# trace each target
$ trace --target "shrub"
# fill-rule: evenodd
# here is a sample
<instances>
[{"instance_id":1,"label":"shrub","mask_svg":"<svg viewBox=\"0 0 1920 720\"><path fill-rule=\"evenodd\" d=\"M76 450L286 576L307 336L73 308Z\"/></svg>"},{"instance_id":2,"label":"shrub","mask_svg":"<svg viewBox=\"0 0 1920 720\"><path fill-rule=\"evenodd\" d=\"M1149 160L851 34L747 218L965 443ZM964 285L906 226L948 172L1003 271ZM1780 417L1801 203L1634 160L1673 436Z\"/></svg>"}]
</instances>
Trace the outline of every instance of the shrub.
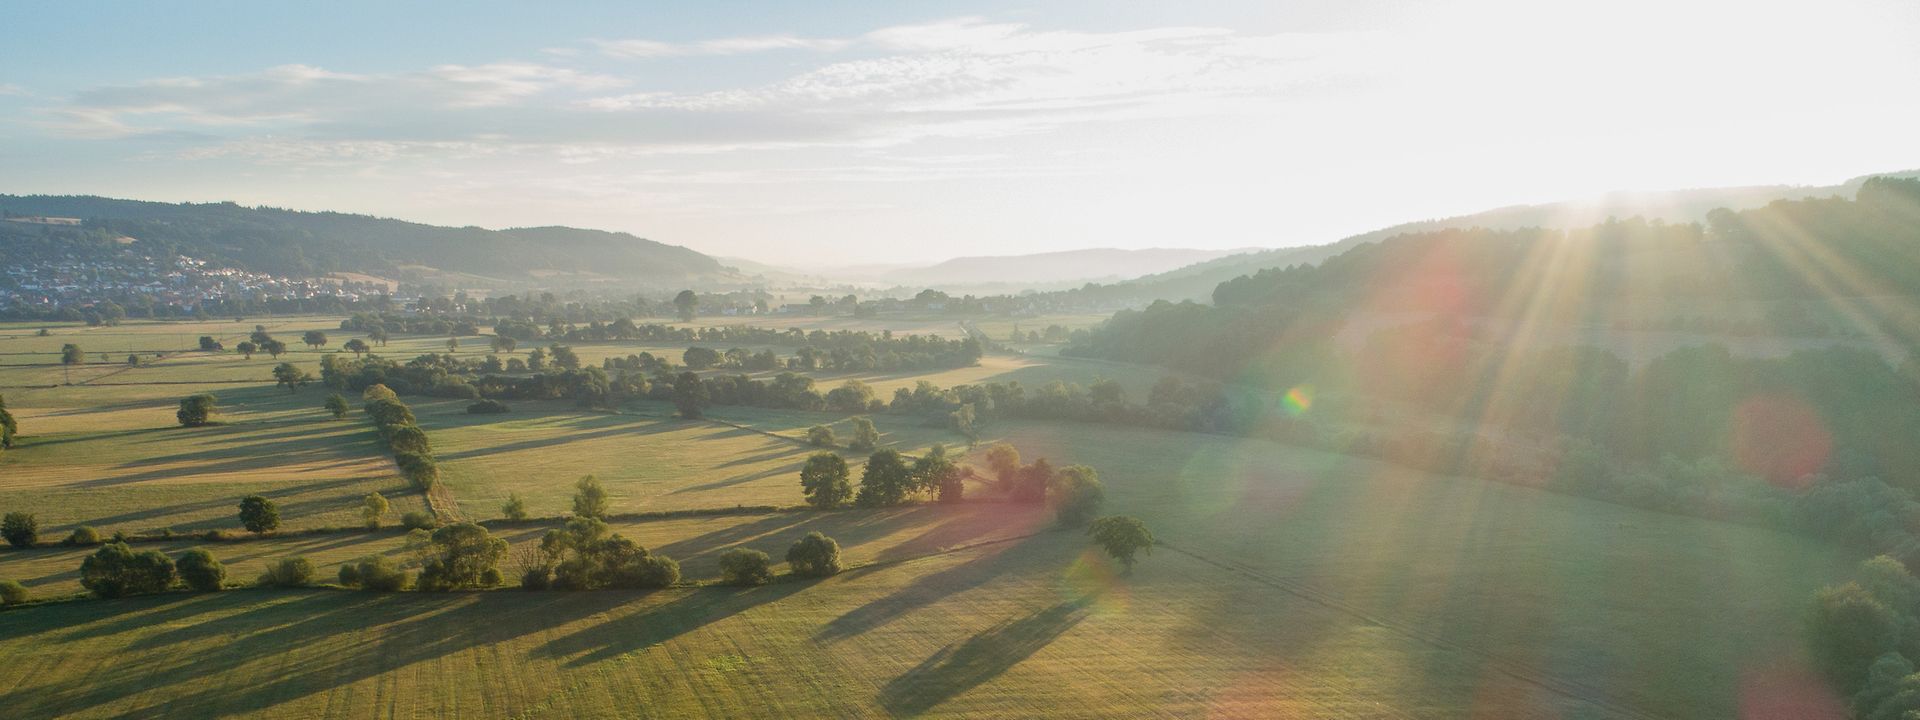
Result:
<instances>
[{"instance_id":1,"label":"shrub","mask_svg":"<svg viewBox=\"0 0 1920 720\"><path fill-rule=\"evenodd\" d=\"M0 580L0 606L9 606L24 603L30 600L30 594L26 588L17 581L9 580Z\"/></svg>"},{"instance_id":2,"label":"shrub","mask_svg":"<svg viewBox=\"0 0 1920 720\"><path fill-rule=\"evenodd\" d=\"M611 577L610 586L618 588L647 589L659 589L669 587L678 582L680 575L679 563L666 556L655 554L647 554L615 570Z\"/></svg>"},{"instance_id":3,"label":"shrub","mask_svg":"<svg viewBox=\"0 0 1920 720\"><path fill-rule=\"evenodd\" d=\"M1062 469L1055 478L1051 488L1052 500L1059 524L1068 527L1078 527L1084 525L1096 516L1100 506L1104 501L1104 491L1096 472L1091 468L1084 465L1073 465Z\"/></svg>"},{"instance_id":4,"label":"shrub","mask_svg":"<svg viewBox=\"0 0 1920 720\"><path fill-rule=\"evenodd\" d=\"M200 548L192 548L183 553L175 564L181 579L188 587L198 591L217 591L222 589L227 574L223 565L207 550Z\"/></svg>"},{"instance_id":5,"label":"shrub","mask_svg":"<svg viewBox=\"0 0 1920 720\"><path fill-rule=\"evenodd\" d=\"M94 527L82 525L72 530L67 538L62 541L66 546L88 546L100 544L101 540L99 533Z\"/></svg>"},{"instance_id":6,"label":"shrub","mask_svg":"<svg viewBox=\"0 0 1920 720\"><path fill-rule=\"evenodd\" d=\"M835 434L831 427L823 425L814 425L807 431L807 442L811 445L817 447L834 447L838 444Z\"/></svg>"},{"instance_id":7,"label":"shrub","mask_svg":"<svg viewBox=\"0 0 1920 720\"><path fill-rule=\"evenodd\" d=\"M238 516L244 528L251 532L262 533L274 530L279 526L279 517L276 503L259 495L252 495L243 499L239 505Z\"/></svg>"},{"instance_id":8,"label":"shrub","mask_svg":"<svg viewBox=\"0 0 1920 720\"><path fill-rule=\"evenodd\" d=\"M382 555L368 555L354 562L343 565L340 572L340 584L352 587L360 587L366 590L378 592L395 592L405 589L408 580L407 573L396 566L392 560Z\"/></svg>"},{"instance_id":9,"label":"shrub","mask_svg":"<svg viewBox=\"0 0 1920 720\"><path fill-rule=\"evenodd\" d=\"M753 586L765 584L771 579L770 558L766 553L746 547L736 547L720 555L719 561L725 581L730 584L740 586Z\"/></svg>"},{"instance_id":10,"label":"shrub","mask_svg":"<svg viewBox=\"0 0 1920 720\"><path fill-rule=\"evenodd\" d=\"M369 493L363 500L362 507L363 519L368 529L378 529L380 525L380 518L390 510L390 503L378 491Z\"/></svg>"},{"instance_id":11,"label":"shrub","mask_svg":"<svg viewBox=\"0 0 1920 720\"><path fill-rule=\"evenodd\" d=\"M315 575L314 565L304 557L285 557L270 566L259 580L260 584L281 587L303 587L311 584Z\"/></svg>"},{"instance_id":12,"label":"shrub","mask_svg":"<svg viewBox=\"0 0 1920 720\"><path fill-rule=\"evenodd\" d=\"M836 541L816 531L810 533L791 545L786 555L786 559L794 574L805 577L824 577L833 575L840 571L840 548Z\"/></svg>"},{"instance_id":13,"label":"shrub","mask_svg":"<svg viewBox=\"0 0 1920 720\"><path fill-rule=\"evenodd\" d=\"M858 452L872 452L878 445L880 435L871 419L863 417L858 417L851 420L854 427L854 438L848 442L849 449Z\"/></svg>"},{"instance_id":14,"label":"shrub","mask_svg":"<svg viewBox=\"0 0 1920 720\"><path fill-rule=\"evenodd\" d=\"M509 521L518 522L525 521L529 516L524 499L516 493L510 493L509 499L502 507L503 516Z\"/></svg>"},{"instance_id":15,"label":"shrub","mask_svg":"<svg viewBox=\"0 0 1920 720\"><path fill-rule=\"evenodd\" d=\"M431 530L439 526L437 519L432 513L421 510L415 510L403 514L400 521L401 526L409 530Z\"/></svg>"},{"instance_id":16,"label":"shrub","mask_svg":"<svg viewBox=\"0 0 1920 720\"><path fill-rule=\"evenodd\" d=\"M502 414L510 411L509 406L497 400L485 399L474 403L467 406L466 411L469 414Z\"/></svg>"},{"instance_id":17,"label":"shrub","mask_svg":"<svg viewBox=\"0 0 1920 720\"><path fill-rule=\"evenodd\" d=\"M0 522L0 535L11 545L17 548L31 548L37 541L37 520L34 514L20 511L8 512Z\"/></svg>"},{"instance_id":18,"label":"shrub","mask_svg":"<svg viewBox=\"0 0 1920 720\"><path fill-rule=\"evenodd\" d=\"M542 565L534 565L524 569L521 576L521 588L528 590L547 590L552 586L553 570L550 566Z\"/></svg>"},{"instance_id":19,"label":"shrub","mask_svg":"<svg viewBox=\"0 0 1920 720\"><path fill-rule=\"evenodd\" d=\"M480 577L480 583L482 587L496 587L504 583L504 574L496 567L492 567L484 570Z\"/></svg>"},{"instance_id":20,"label":"shrub","mask_svg":"<svg viewBox=\"0 0 1920 720\"><path fill-rule=\"evenodd\" d=\"M339 420L345 418L348 413L350 408L347 399L338 393L333 393L328 396L324 402L324 407L334 419Z\"/></svg>"},{"instance_id":21,"label":"shrub","mask_svg":"<svg viewBox=\"0 0 1920 720\"><path fill-rule=\"evenodd\" d=\"M114 542L105 545L84 560L81 567L81 583L89 591L101 598L113 598L131 595L162 592L172 585L176 577L176 568L172 560L157 551L149 550L136 553L123 542Z\"/></svg>"}]
</instances>

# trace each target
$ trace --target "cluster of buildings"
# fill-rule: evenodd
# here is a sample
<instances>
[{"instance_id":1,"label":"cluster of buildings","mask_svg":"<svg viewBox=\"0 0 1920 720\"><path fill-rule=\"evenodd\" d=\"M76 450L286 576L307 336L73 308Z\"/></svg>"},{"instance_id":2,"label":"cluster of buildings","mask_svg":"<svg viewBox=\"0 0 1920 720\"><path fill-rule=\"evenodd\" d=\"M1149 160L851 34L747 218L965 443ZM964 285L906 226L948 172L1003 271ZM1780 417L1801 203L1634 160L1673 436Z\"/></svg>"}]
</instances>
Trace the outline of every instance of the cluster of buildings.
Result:
<instances>
[{"instance_id":1,"label":"cluster of buildings","mask_svg":"<svg viewBox=\"0 0 1920 720\"><path fill-rule=\"evenodd\" d=\"M297 279L227 267L212 267L207 261L181 256L154 258L125 253L110 259L0 259L0 310L38 312L77 308L106 300L123 302L135 298L155 308L171 307L188 314L206 305L224 307L234 303L266 304L285 301L336 300L350 305L369 293L379 293L383 286L317 279Z\"/></svg>"}]
</instances>

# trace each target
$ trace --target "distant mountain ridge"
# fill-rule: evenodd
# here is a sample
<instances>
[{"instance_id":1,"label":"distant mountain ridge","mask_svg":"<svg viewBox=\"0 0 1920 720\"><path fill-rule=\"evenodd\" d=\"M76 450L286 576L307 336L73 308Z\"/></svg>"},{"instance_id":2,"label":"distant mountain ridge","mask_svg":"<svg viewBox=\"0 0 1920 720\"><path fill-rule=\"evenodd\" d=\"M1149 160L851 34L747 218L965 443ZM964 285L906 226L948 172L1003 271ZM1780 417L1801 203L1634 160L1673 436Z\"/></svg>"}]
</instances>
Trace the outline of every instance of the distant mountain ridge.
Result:
<instances>
[{"instance_id":1,"label":"distant mountain ridge","mask_svg":"<svg viewBox=\"0 0 1920 720\"><path fill-rule=\"evenodd\" d=\"M77 217L166 250L262 271L293 275L313 275L342 271L388 274L429 270L521 282L538 280L552 284L626 282L667 285L731 278L734 274L715 259L688 248L656 242L625 233L554 226L492 230L476 227L444 227L364 215L246 207L231 203L165 203L86 196L0 196L0 210L15 216Z\"/></svg>"}]
</instances>

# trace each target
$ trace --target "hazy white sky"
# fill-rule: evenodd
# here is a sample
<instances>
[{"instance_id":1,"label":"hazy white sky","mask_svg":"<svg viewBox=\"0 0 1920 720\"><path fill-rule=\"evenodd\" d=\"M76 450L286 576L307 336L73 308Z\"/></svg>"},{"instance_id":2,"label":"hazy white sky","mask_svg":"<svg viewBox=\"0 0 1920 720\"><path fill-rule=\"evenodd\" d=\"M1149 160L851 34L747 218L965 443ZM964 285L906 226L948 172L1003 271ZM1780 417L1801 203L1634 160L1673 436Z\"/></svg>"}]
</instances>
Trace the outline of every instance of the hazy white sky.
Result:
<instances>
[{"instance_id":1,"label":"hazy white sky","mask_svg":"<svg viewBox=\"0 0 1920 720\"><path fill-rule=\"evenodd\" d=\"M303 8L27 4L11 8L0 54L0 193L76 193L354 211L457 226L564 224L622 230L715 254L790 263L882 262L1104 246L1269 247L1322 242L1397 222L1617 190L1837 181L1856 174L1920 167L1920 4L1909 0L1691 0L1407 2L1370 0L1326 3L920 2L861 8L862 3L481 3L396 9L354 2Z\"/></svg>"}]
</instances>

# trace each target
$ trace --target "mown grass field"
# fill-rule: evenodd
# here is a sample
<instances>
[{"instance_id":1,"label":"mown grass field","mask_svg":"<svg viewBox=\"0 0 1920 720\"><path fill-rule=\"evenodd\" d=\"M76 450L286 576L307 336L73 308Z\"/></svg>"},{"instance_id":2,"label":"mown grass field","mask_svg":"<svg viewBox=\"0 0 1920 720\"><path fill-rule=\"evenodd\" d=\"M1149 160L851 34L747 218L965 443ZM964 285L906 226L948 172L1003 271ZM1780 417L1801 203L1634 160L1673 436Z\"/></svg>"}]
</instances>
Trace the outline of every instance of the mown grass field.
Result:
<instances>
[{"instance_id":1,"label":"mown grass field","mask_svg":"<svg viewBox=\"0 0 1920 720\"><path fill-rule=\"evenodd\" d=\"M789 542L815 528L839 539L858 569L824 581L650 592L401 594L265 590L44 604L0 612L0 691L9 717L668 717L691 716L1737 717L1767 709L1807 716L1826 693L1800 657L1801 614L1812 590L1845 574L1857 558L1834 547L1755 528L1656 513L1260 441L1089 424L998 421L982 427L984 442L1010 441L1027 457L1095 466L1108 487L1107 511L1142 516L1166 545L1123 578L1076 533L1051 531L1045 510L990 502L892 509L770 513L625 521L615 529L682 562L687 581L715 579L717 553L742 543L780 558ZM78 521L113 529L234 527L232 504L249 491L279 492L288 526L353 525L366 490L394 488L391 521L413 506L360 418L324 420L318 388L287 394L265 380L271 360L182 355L116 374L113 381L257 375L252 384L83 386L4 391L27 437L0 458L0 509L39 512L45 538ZM710 423L675 419L665 403L634 403L617 414L581 411L563 403L516 403L509 415L467 416L459 402L410 398L441 459L446 484L466 518L494 518L509 492L524 495L536 516L564 514L577 477L600 476L621 512L800 503L797 466L813 449L793 441L818 422L848 433L846 415L712 407ZM374 552L400 554L401 534L388 530L209 544L243 580L283 555L306 555L331 579L339 563ZM865 379L879 387L1017 377L1025 384L1115 376L1138 399L1159 372L1117 365L995 355L977 369ZM82 549L0 550L0 573L47 597L76 592ZM947 430L884 414L874 416L889 445L910 452L960 440ZM228 425L190 430L172 427L176 399L204 388L221 395ZM495 526L514 543L532 543L548 525ZM143 544L175 554L196 542Z\"/></svg>"}]
</instances>

